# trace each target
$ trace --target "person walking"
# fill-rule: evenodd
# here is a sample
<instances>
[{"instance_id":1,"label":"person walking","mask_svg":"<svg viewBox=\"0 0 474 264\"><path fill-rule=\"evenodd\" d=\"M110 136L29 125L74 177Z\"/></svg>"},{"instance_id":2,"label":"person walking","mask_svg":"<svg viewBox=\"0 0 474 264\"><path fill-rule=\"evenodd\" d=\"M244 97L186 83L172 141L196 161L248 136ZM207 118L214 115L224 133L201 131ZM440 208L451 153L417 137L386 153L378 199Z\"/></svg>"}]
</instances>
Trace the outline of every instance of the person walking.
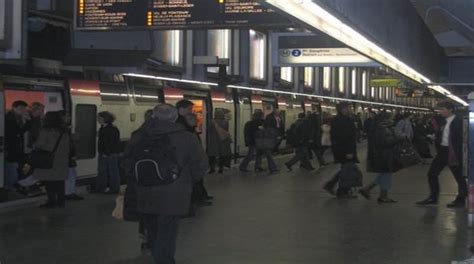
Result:
<instances>
[{"instance_id":1,"label":"person walking","mask_svg":"<svg viewBox=\"0 0 474 264\"><path fill-rule=\"evenodd\" d=\"M439 201L439 195L440 191L439 176L445 167L449 167L453 175L458 187L458 194L454 201L447 205L448 208L461 208L465 207L466 200L468 193L467 183L465 177L463 177L463 158L462 151L464 142L463 139L463 122L461 117L455 114L455 107L453 103L448 101L443 101L438 106L441 116L445 119L445 123L441 128L436 137L436 144L438 152L432 163L428 172L428 179L430 190L430 195L427 199L417 202L418 205L436 205Z\"/></svg>"},{"instance_id":2,"label":"person walking","mask_svg":"<svg viewBox=\"0 0 474 264\"><path fill-rule=\"evenodd\" d=\"M322 134L321 137L321 155L324 159L324 155L326 151L326 150L330 148L332 144L331 143L331 121L328 117L327 119L323 121L323 125L321 127Z\"/></svg>"},{"instance_id":3,"label":"person walking","mask_svg":"<svg viewBox=\"0 0 474 264\"><path fill-rule=\"evenodd\" d=\"M68 117L65 111L58 111L54 112L47 112L44 118L43 124L36 141L33 146L33 150L54 151L53 156L54 157L51 169L44 169L34 168L33 178L44 183L48 198L46 203L39 207L43 209L48 209L65 206L65 179L67 178L69 169L70 137L67 122Z\"/></svg>"},{"instance_id":4,"label":"person walking","mask_svg":"<svg viewBox=\"0 0 474 264\"><path fill-rule=\"evenodd\" d=\"M98 174L96 181L95 192L110 194L118 194L120 190L119 156L121 143L120 140L120 132L117 127L113 125L115 120L115 116L109 112L105 111L98 114L98 121L102 127L99 129L98 148L99 157L98 162Z\"/></svg>"},{"instance_id":5,"label":"person walking","mask_svg":"<svg viewBox=\"0 0 474 264\"><path fill-rule=\"evenodd\" d=\"M319 166L322 167L327 165L322 154L322 144L321 146L322 139L322 135L321 118L317 111L313 112L310 112L306 119L308 132L308 146L310 157L313 152L319 162Z\"/></svg>"},{"instance_id":6,"label":"person walking","mask_svg":"<svg viewBox=\"0 0 474 264\"><path fill-rule=\"evenodd\" d=\"M341 164L341 170L333 176L333 178L324 185L323 189L331 194L335 195L339 198L344 199L356 198L356 196L350 194L350 189L339 187L336 193L334 189L337 183L338 184L343 166L347 163L359 163L357 156L356 130L354 122L353 122L351 105L344 103L339 103L336 108L338 113L336 117L334 117L331 123L331 140L333 153L335 162Z\"/></svg>"},{"instance_id":7,"label":"person walking","mask_svg":"<svg viewBox=\"0 0 474 264\"><path fill-rule=\"evenodd\" d=\"M287 134L287 142L295 148L295 154L292 159L285 163L285 165L289 171L292 171L292 166L298 162L300 162L302 168L310 171L315 169L314 168L309 160L308 156L309 152L307 144L308 146L309 137L307 123L305 119L305 113L300 113L296 121L290 128Z\"/></svg>"},{"instance_id":8,"label":"person walking","mask_svg":"<svg viewBox=\"0 0 474 264\"><path fill-rule=\"evenodd\" d=\"M376 117L375 122L376 128L373 134L367 139L371 142L369 145L372 150L368 152L367 163L367 172L379 173L378 174L374 181L365 187L359 190L359 193L369 200L371 197L370 193L372 189L379 185L380 189L380 195L377 201L380 203L395 203L396 201L388 197L388 193L391 189L392 175L396 170L392 162L393 161L395 148L399 142L399 140L393 128L393 121L392 117L389 113L383 112Z\"/></svg>"},{"instance_id":9,"label":"person walking","mask_svg":"<svg viewBox=\"0 0 474 264\"><path fill-rule=\"evenodd\" d=\"M208 169L208 162L203 149L196 135L186 130L184 126L177 122L178 112L176 108L168 104L160 104L153 109L153 118L133 134L125 152L128 167L127 171L135 171L134 167L144 153L157 153L162 149L174 149L166 161L162 160L163 164L162 168L171 167L178 167L179 172L176 176L163 174L165 178L173 178L174 180L166 184L145 186L138 180L148 175L130 173L125 200L137 201L136 207L123 207L127 210L138 211L142 216L147 235L151 253L154 263L167 264L175 263L176 242L180 218L188 213L190 205L193 185L201 179ZM168 172L160 169L160 173ZM166 137L166 142L162 139ZM126 210L124 214L128 214Z\"/></svg>"},{"instance_id":10,"label":"person walking","mask_svg":"<svg viewBox=\"0 0 474 264\"><path fill-rule=\"evenodd\" d=\"M224 167L230 167L230 163L232 154L231 145L232 141L231 136L229 132L229 125L228 121L225 116L225 112L220 109L216 109L214 115L214 119L211 123L209 131L209 136L208 153L210 165L210 173L214 173L216 165L218 165L218 172L223 174Z\"/></svg>"},{"instance_id":11,"label":"person walking","mask_svg":"<svg viewBox=\"0 0 474 264\"><path fill-rule=\"evenodd\" d=\"M252 120L247 122L244 127L244 131L245 145L249 148L246 157L242 161L239 167L241 172L249 172L247 168L250 162L255 157L256 161L255 164L255 169L254 167L255 172L259 172L265 170L261 167L262 151L257 150L256 141L256 134L259 130L263 129L263 111L256 111L253 115Z\"/></svg>"},{"instance_id":12,"label":"person walking","mask_svg":"<svg viewBox=\"0 0 474 264\"><path fill-rule=\"evenodd\" d=\"M406 113L402 116L404 117L397 123L396 124L395 131L398 133L407 140L411 142L412 141L414 136L413 125L411 121L411 115L410 113Z\"/></svg>"}]
</instances>

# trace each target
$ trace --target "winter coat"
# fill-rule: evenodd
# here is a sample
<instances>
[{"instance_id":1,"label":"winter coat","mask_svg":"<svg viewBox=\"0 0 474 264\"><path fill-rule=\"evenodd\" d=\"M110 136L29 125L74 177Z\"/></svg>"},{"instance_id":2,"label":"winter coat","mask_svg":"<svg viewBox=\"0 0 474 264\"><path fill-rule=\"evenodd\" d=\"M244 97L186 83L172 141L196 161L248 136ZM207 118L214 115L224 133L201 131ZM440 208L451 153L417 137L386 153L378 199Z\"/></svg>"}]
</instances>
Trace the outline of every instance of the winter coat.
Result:
<instances>
[{"instance_id":1,"label":"winter coat","mask_svg":"<svg viewBox=\"0 0 474 264\"><path fill-rule=\"evenodd\" d=\"M321 145L324 146L331 146L331 126L327 124L323 124L321 130L322 128Z\"/></svg>"},{"instance_id":2,"label":"winter coat","mask_svg":"<svg viewBox=\"0 0 474 264\"><path fill-rule=\"evenodd\" d=\"M321 142L321 127L320 116L316 114L313 113L308 116L306 120L307 124L308 134L308 139L310 143L314 145L319 146Z\"/></svg>"},{"instance_id":3,"label":"winter coat","mask_svg":"<svg viewBox=\"0 0 474 264\"><path fill-rule=\"evenodd\" d=\"M256 143L255 142L256 133L259 129L259 127L263 126L263 120L253 120L249 121L245 124L244 131L245 145L248 146L255 146Z\"/></svg>"},{"instance_id":4,"label":"winter coat","mask_svg":"<svg viewBox=\"0 0 474 264\"><path fill-rule=\"evenodd\" d=\"M111 124L107 124L102 126L99 130L98 147L98 153L101 155L108 155L117 154L121 152L121 148L120 133L117 127L116 127Z\"/></svg>"},{"instance_id":5,"label":"winter coat","mask_svg":"<svg viewBox=\"0 0 474 264\"><path fill-rule=\"evenodd\" d=\"M35 149L39 149L43 150L52 151L60 136L62 134L60 142L54 155L53 168L51 169L35 169L33 175L37 180L42 181L63 181L67 178L69 169L70 145L70 136L67 131L61 132L55 129L44 128L41 129L38 137L33 147Z\"/></svg>"},{"instance_id":6,"label":"winter coat","mask_svg":"<svg viewBox=\"0 0 474 264\"><path fill-rule=\"evenodd\" d=\"M142 213L154 215L184 215L189 212L192 190L194 183L199 182L206 173L208 169L208 161L201 145L197 137L192 133L186 130L180 123L160 122L152 119L146 122L145 125L133 134L124 152L124 156L128 178L128 182L125 200L137 200L141 203L152 204L151 208L146 205L147 211ZM158 137L168 133L171 146L175 146L175 161L182 170L179 179L168 185L156 186L143 188L138 187L133 173L134 159L134 155L141 140ZM143 190L137 193L137 189Z\"/></svg>"},{"instance_id":7,"label":"winter coat","mask_svg":"<svg viewBox=\"0 0 474 264\"><path fill-rule=\"evenodd\" d=\"M372 148L368 151L367 164L367 168L368 172L381 173L389 173L397 171L393 167L392 162L395 148L400 141L399 140L394 130L388 127L378 126L371 137L367 139L369 140L369 147Z\"/></svg>"},{"instance_id":8,"label":"winter coat","mask_svg":"<svg viewBox=\"0 0 474 264\"><path fill-rule=\"evenodd\" d=\"M232 140L229 131L229 126L228 122L224 119L214 119L211 123L208 131L209 133L208 152L208 156L213 157L226 157L232 155L231 144Z\"/></svg>"},{"instance_id":9,"label":"winter coat","mask_svg":"<svg viewBox=\"0 0 474 264\"><path fill-rule=\"evenodd\" d=\"M449 148L451 149L448 151L454 155L450 155L449 165L462 165L463 159L463 125L462 116L456 115L454 119L450 125L450 133L449 140L450 144ZM441 148L442 138L444 130L444 126L447 125L445 121L440 130L436 135L436 140L435 142L437 149Z\"/></svg>"},{"instance_id":10,"label":"winter coat","mask_svg":"<svg viewBox=\"0 0 474 264\"><path fill-rule=\"evenodd\" d=\"M280 123L278 128L278 123L276 117L272 114L270 114L265 118L264 123L264 127L267 129L273 129L278 132L278 134L282 137L285 133L285 123L284 125L283 120L280 116Z\"/></svg>"},{"instance_id":11,"label":"winter coat","mask_svg":"<svg viewBox=\"0 0 474 264\"><path fill-rule=\"evenodd\" d=\"M24 161L25 157L24 150L24 139L25 127L22 123L15 115L13 112L8 112L5 117L5 158L6 162L20 162Z\"/></svg>"},{"instance_id":12,"label":"winter coat","mask_svg":"<svg viewBox=\"0 0 474 264\"><path fill-rule=\"evenodd\" d=\"M335 163L358 162L357 156L356 141L356 128L352 118L339 114L332 120L331 127L331 137L332 149L334 156ZM349 160L345 157L351 153L354 157L353 159Z\"/></svg>"},{"instance_id":13,"label":"winter coat","mask_svg":"<svg viewBox=\"0 0 474 264\"><path fill-rule=\"evenodd\" d=\"M395 128L398 133L402 136L408 139L408 140L412 140L414 136L413 126L411 122L408 118L406 118L401 120L397 123Z\"/></svg>"}]
</instances>

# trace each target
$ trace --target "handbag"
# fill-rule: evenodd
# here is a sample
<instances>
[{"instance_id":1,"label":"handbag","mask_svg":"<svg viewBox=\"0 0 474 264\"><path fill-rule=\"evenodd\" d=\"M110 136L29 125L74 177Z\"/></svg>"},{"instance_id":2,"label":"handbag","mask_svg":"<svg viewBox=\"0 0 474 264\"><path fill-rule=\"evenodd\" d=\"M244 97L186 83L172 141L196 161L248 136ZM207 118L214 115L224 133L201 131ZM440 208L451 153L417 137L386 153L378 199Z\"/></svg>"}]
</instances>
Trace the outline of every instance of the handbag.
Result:
<instances>
[{"instance_id":1,"label":"handbag","mask_svg":"<svg viewBox=\"0 0 474 264\"><path fill-rule=\"evenodd\" d=\"M64 133L61 133L52 151L45 150L41 149L36 149L31 152L29 159L29 164L35 169L52 169L54 164L55 153L59 145Z\"/></svg>"},{"instance_id":2,"label":"handbag","mask_svg":"<svg viewBox=\"0 0 474 264\"><path fill-rule=\"evenodd\" d=\"M394 152L393 156L392 165L394 168L401 169L407 168L418 164L421 163L422 159L417 151L411 143L407 141L404 141L404 142L398 145L394 148Z\"/></svg>"},{"instance_id":3,"label":"handbag","mask_svg":"<svg viewBox=\"0 0 474 264\"><path fill-rule=\"evenodd\" d=\"M344 164L343 163L341 170L338 172L339 176L339 188L350 189L350 188L359 187L363 186L363 175L361 171L358 166L354 163L353 162L349 162Z\"/></svg>"}]
</instances>

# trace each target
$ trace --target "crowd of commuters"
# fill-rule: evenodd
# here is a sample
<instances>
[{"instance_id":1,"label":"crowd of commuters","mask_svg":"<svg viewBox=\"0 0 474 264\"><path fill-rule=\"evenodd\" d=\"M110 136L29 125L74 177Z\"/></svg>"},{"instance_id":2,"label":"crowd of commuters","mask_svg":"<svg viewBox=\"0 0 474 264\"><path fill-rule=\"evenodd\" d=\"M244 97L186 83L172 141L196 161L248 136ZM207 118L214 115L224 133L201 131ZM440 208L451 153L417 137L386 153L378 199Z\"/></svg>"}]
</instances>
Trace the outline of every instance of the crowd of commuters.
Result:
<instances>
[{"instance_id":1,"label":"crowd of commuters","mask_svg":"<svg viewBox=\"0 0 474 264\"><path fill-rule=\"evenodd\" d=\"M212 205L213 197L209 195L204 183L204 176L216 170L220 173L231 166L233 154L231 149L232 139L229 129L230 111L223 109L215 109L213 119L209 124L207 150L203 146L197 131L197 118L193 111L193 102L181 99L176 105L161 104L145 112L144 123L132 135L124 151L121 147L120 132L114 124L115 118L111 112L100 112L97 117L100 127L98 135L98 175L91 191L95 193L116 194L120 192L122 164L128 188L125 193L124 218L139 222L139 232L143 240L142 249L150 251L156 263L174 263L175 246L180 217L194 217L198 207ZM360 114L354 115L352 105L344 103L337 104L337 116L323 116L317 111L298 114L298 119L286 130L280 111L276 110L265 116L262 110L255 111L250 121L246 123L243 132L248 152L239 165L240 171L246 173L251 161L255 159L254 172L263 172L262 159L266 158L270 175L280 172L272 156L284 140L294 151L294 156L284 164L290 172L298 162L301 168L308 171L314 170L311 160L314 156L320 167L326 166L325 153L330 148L335 162L342 167L322 188L340 199L355 199L354 188L343 183L344 173L349 163L356 171L359 160L357 145L363 137L367 137L367 172L377 174L373 181L359 189L357 193L370 200L372 191L376 186L380 188L378 203L396 203L389 195L392 183L392 174L400 169L393 161L401 145L411 144L423 158L432 158L430 144L435 143L437 153L428 172L430 196L417 205L432 205L438 203L440 189L438 176L445 167L450 168L458 185L458 196L448 207L464 207L467 194L466 181L462 174L462 118L455 114L454 105L448 101L439 105L440 115L430 116L415 116L409 113L369 112L365 121ZM46 113L42 104L34 103L29 107L24 101L15 101L6 116L6 186L11 190L25 191L34 186L45 185L47 201L41 208L64 207L66 200L82 200L75 192L76 158L70 127L71 120L66 111L51 111ZM33 158L39 150L53 154L51 168L35 168ZM150 179L142 179L141 167L143 162L155 165L144 168L150 174L156 172L158 176ZM165 156L159 156L160 150L169 149ZM160 163L161 158L166 159L166 164ZM156 153L157 157L148 157Z\"/></svg>"}]
</instances>

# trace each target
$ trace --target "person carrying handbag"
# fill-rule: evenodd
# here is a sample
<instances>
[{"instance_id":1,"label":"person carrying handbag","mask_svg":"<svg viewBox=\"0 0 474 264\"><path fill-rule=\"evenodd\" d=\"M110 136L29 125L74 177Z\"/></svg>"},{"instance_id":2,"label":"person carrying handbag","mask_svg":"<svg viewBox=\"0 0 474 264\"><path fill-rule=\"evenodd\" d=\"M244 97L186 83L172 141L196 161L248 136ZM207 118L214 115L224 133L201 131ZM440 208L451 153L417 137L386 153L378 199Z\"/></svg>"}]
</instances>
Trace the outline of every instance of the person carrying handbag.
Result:
<instances>
[{"instance_id":1,"label":"person carrying handbag","mask_svg":"<svg viewBox=\"0 0 474 264\"><path fill-rule=\"evenodd\" d=\"M377 115L375 119L376 128L371 137L368 137L370 150L368 151L367 164L367 168L368 172L379 173L372 183L359 190L359 193L367 199L371 198L370 191L378 185L380 188L380 195L377 201L380 203L395 203L396 201L388 197L388 193L391 188L392 178L392 174L398 170L393 163L395 153L395 149L400 142L401 142L399 138L392 127L393 125L393 120L391 114L384 112Z\"/></svg>"}]
</instances>

